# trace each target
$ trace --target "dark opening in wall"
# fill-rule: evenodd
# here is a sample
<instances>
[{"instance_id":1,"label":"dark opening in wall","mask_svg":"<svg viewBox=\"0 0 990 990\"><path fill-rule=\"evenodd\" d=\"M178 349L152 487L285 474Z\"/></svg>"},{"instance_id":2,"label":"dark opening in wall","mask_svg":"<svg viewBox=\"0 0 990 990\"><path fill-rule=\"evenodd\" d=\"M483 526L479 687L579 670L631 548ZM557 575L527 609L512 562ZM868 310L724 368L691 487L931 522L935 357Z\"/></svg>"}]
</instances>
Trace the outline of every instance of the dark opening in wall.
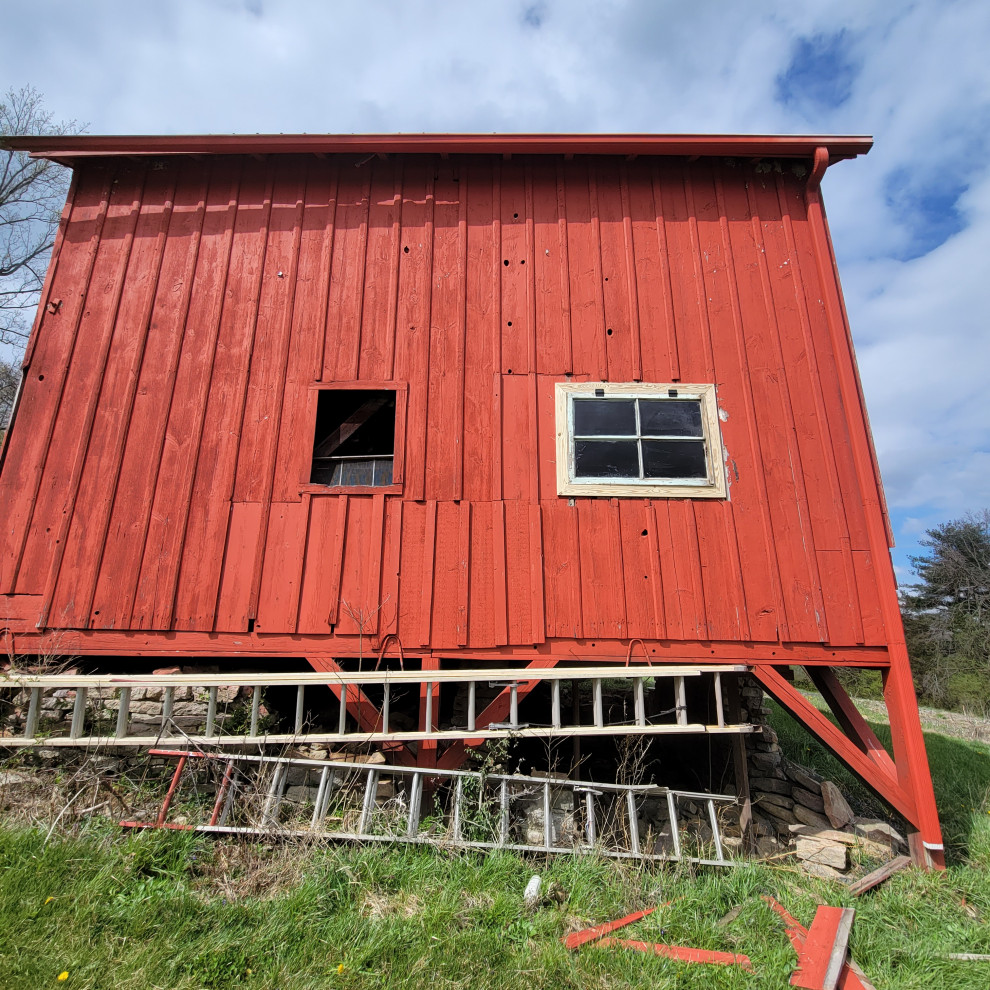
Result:
<instances>
[{"instance_id":1,"label":"dark opening in wall","mask_svg":"<svg viewBox=\"0 0 990 990\"><path fill-rule=\"evenodd\" d=\"M396 394L393 390L321 389L318 394L318 403L310 483L331 487L358 486L387 486L392 484L395 438Z\"/></svg>"}]
</instances>

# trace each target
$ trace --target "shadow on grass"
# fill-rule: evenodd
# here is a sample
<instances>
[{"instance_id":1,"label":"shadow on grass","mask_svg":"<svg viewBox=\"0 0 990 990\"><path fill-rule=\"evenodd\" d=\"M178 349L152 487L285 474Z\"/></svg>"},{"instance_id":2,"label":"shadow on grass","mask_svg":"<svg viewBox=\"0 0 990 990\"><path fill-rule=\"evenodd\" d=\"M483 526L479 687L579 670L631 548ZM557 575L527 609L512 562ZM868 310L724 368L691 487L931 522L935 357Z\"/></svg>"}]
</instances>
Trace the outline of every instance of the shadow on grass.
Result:
<instances>
[{"instance_id":1,"label":"shadow on grass","mask_svg":"<svg viewBox=\"0 0 990 990\"><path fill-rule=\"evenodd\" d=\"M990 816L988 812L990 792L990 746L926 731L924 736L949 863L977 862L990 866ZM892 819L892 811L820 742L773 701L770 722L778 735L782 750L789 759L813 769L839 784L852 799L855 807L864 813ZM887 749L891 749L889 725L870 721L870 726Z\"/></svg>"}]
</instances>

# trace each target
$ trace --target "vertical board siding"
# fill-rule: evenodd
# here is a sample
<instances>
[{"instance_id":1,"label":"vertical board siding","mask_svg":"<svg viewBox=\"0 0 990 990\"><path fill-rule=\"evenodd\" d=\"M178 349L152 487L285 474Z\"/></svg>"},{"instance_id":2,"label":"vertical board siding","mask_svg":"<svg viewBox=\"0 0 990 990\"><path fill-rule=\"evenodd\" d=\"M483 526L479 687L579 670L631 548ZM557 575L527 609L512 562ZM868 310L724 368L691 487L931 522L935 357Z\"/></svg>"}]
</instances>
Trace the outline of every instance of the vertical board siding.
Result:
<instances>
[{"instance_id":1,"label":"vertical board siding","mask_svg":"<svg viewBox=\"0 0 990 990\"><path fill-rule=\"evenodd\" d=\"M245 171L235 222L229 271L237 276L236 291L228 284L222 311L191 498L184 529L184 541L171 620L175 628L209 628L213 623L223 558L214 551L226 539L252 356L258 339L259 317L273 204L278 193L274 166L270 163L252 162ZM215 548L213 553L203 554L203 547ZM162 603L161 622L168 604Z\"/></svg>"},{"instance_id":2,"label":"vertical board siding","mask_svg":"<svg viewBox=\"0 0 990 990\"><path fill-rule=\"evenodd\" d=\"M44 454L40 485L28 529L17 584L18 592L43 593L49 590L49 580L57 571L74 508L78 482L88 449L88 442L124 282L124 278L140 210L144 173L122 170L114 182L96 256L85 293L84 306L75 331L76 341L66 372L48 446Z\"/></svg>"},{"instance_id":3,"label":"vertical board siding","mask_svg":"<svg viewBox=\"0 0 990 990\"><path fill-rule=\"evenodd\" d=\"M51 283L61 306L41 319L0 483L7 507L0 547L0 592L43 595L50 627L360 636L368 653L393 632L406 649L482 650L563 640L885 643L877 587L866 535L869 502L858 489L849 443L851 411L843 408L799 176L786 166L663 159L393 156L385 159L276 157L169 163L163 168L82 166ZM729 500L560 498L556 493L554 393L558 381L716 382ZM321 492L308 487L318 384L405 382L402 494Z\"/></svg>"},{"instance_id":4,"label":"vertical board siding","mask_svg":"<svg viewBox=\"0 0 990 990\"><path fill-rule=\"evenodd\" d=\"M219 168L211 186L178 363L171 387L161 446L149 453L159 458L152 485L145 492L149 515L140 563L127 627L167 629L171 623L178 566L181 559L186 513L189 506L223 303L231 268L231 254L241 181L240 167L225 171Z\"/></svg>"},{"instance_id":5,"label":"vertical board siding","mask_svg":"<svg viewBox=\"0 0 990 990\"><path fill-rule=\"evenodd\" d=\"M132 400L158 288L173 206L176 174L166 175L164 171L149 175L139 213L102 380L76 498L76 504L64 537L63 554L55 580L55 591L51 614L54 624L85 628L92 614L93 625L100 625L102 610L92 604L100 561L106 544L107 528L119 470L121 453L132 414ZM182 244L181 235L173 243Z\"/></svg>"},{"instance_id":6,"label":"vertical board siding","mask_svg":"<svg viewBox=\"0 0 990 990\"><path fill-rule=\"evenodd\" d=\"M0 590L4 593L41 593L17 578L51 440L54 425L86 301L85 287L92 273L106 219L113 172L92 168L76 181L58 256L52 260L58 287L51 292L51 299L61 299L54 312L45 311L31 340L28 362L24 368L25 385L19 398L18 419L31 423L30 429L20 428L17 444L5 443L0 489L3 500L3 542L0 551ZM61 300L62 285L73 288Z\"/></svg>"},{"instance_id":7,"label":"vertical board siding","mask_svg":"<svg viewBox=\"0 0 990 990\"><path fill-rule=\"evenodd\" d=\"M458 500L462 497L463 451L462 423L464 412L465 271L464 254L466 247L466 215L464 195L468 177L445 162L435 183L429 359L427 405L426 498L441 500Z\"/></svg>"},{"instance_id":8,"label":"vertical board siding","mask_svg":"<svg viewBox=\"0 0 990 990\"><path fill-rule=\"evenodd\" d=\"M136 584L141 563L140 548L145 545L151 502L148 493L154 491L173 388L193 286L193 277L202 240L212 175L186 163L176 184L176 191L154 304L135 383L117 477L117 482L98 568L92 606L92 626L109 629L126 628L130 622Z\"/></svg>"}]
</instances>

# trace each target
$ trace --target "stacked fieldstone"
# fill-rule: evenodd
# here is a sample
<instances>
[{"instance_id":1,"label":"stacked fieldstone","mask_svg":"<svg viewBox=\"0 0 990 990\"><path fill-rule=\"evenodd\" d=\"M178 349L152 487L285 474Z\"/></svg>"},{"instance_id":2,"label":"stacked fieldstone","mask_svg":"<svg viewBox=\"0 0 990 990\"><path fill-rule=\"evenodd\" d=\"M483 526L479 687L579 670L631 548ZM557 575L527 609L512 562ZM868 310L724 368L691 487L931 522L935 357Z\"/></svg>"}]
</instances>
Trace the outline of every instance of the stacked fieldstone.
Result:
<instances>
[{"instance_id":1,"label":"stacked fieldstone","mask_svg":"<svg viewBox=\"0 0 990 990\"><path fill-rule=\"evenodd\" d=\"M757 682L747 677L740 688L743 718L761 728L746 738L755 850L763 857L793 854L800 860L805 871L821 877L838 878L851 868L853 852L870 859L889 859L906 851L907 845L903 837L888 823L857 816L838 786L814 772L789 761L780 749L777 735L767 722L770 710L764 703L764 692Z\"/></svg>"},{"instance_id":2,"label":"stacked fieldstone","mask_svg":"<svg viewBox=\"0 0 990 990\"><path fill-rule=\"evenodd\" d=\"M128 736L154 736L162 729L165 710L163 686L132 687L129 708ZM174 726L191 735L203 733L208 713L209 692L207 688L174 687L169 720ZM45 690L40 702L40 727L51 736L66 735L72 718L76 693L73 689L60 689ZM112 733L119 708L119 689L91 690L87 696L87 727ZM233 717L239 718L249 703L250 689L229 686L218 688L215 725L218 731ZM30 690L22 690L11 696L0 733L0 746L4 736L16 736L22 733L30 699ZM178 674L219 673L219 667L173 667L155 670L154 674ZM70 675L79 673L75 668L59 672ZM94 727L93 722L103 723Z\"/></svg>"}]
</instances>

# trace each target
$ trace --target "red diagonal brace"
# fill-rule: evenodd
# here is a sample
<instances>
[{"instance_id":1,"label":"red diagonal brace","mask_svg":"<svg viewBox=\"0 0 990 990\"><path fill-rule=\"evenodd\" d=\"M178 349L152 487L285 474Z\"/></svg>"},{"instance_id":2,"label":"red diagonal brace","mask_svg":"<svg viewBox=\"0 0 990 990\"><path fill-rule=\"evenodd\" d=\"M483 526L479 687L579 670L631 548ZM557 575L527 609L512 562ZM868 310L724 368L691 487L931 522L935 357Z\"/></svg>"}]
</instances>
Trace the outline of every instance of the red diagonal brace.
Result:
<instances>
[{"instance_id":1,"label":"red diagonal brace","mask_svg":"<svg viewBox=\"0 0 990 990\"><path fill-rule=\"evenodd\" d=\"M476 718L476 728L483 729L494 722L501 722L507 718L510 708L511 690L506 686L499 694ZM463 763L468 745L476 746L482 743L483 739L467 738L450 745L438 762L437 767L444 769L457 769ZM537 679L517 682L517 698L521 699L525 697L541 682ZM549 669L557 666L558 660L551 658L541 658L528 663L526 669Z\"/></svg>"},{"instance_id":2,"label":"red diagonal brace","mask_svg":"<svg viewBox=\"0 0 990 990\"><path fill-rule=\"evenodd\" d=\"M861 748L865 754L887 773L896 776L897 771L893 760L855 705L830 668L809 665L804 668L849 738Z\"/></svg>"},{"instance_id":3,"label":"red diagonal brace","mask_svg":"<svg viewBox=\"0 0 990 990\"><path fill-rule=\"evenodd\" d=\"M913 798L901 785L896 775L866 754L797 690L775 669L769 666L758 665L753 668L753 673L770 693L779 702L822 741L826 746L870 787L912 823L916 822L917 814Z\"/></svg>"},{"instance_id":4,"label":"red diagonal brace","mask_svg":"<svg viewBox=\"0 0 990 990\"><path fill-rule=\"evenodd\" d=\"M381 711L367 696L358 684L348 684L347 689L347 710L364 732L381 732L383 724ZM384 742L380 746L383 752L389 753L404 765L416 765L416 756L404 743L392 742ZM342 668L332 658L308 657L308 661L314 670L343 673ZM339 683L329 682L328 686L340 701L343 686Z\"/></svg>"}]
</instances>

